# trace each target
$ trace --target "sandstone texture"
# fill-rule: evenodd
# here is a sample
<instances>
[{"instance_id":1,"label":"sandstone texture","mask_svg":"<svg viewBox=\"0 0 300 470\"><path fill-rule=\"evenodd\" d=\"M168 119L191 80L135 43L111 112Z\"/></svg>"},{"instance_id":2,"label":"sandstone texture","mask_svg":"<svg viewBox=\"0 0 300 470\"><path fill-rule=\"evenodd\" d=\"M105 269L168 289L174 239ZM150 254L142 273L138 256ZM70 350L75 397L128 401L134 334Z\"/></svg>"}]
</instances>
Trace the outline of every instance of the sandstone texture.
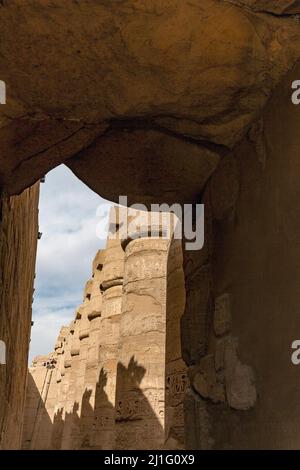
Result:
<instances>
[{"instance_id":1,"label":"sandstone texture","mask_svg":"<svg viewBox=\"0 0 300 470\"><path fill-rule=\"evenodd\" d=\"M232 323L231 330L233 337L238 338L238 362L232 345L229 357L235 367L236 378L232 380L231 371L225 379L230 381L229 400L233 406L253 403L256 389L256 404L240 416L233 411L225 415L223 411L210 409L210 422L213 426L212 436L215 440L215 448L244 448L299 449L297 435L299 408L297 393L299 383L298 370L291 362L290 355L292 339L299 334L298 311L299 294L296 286L299 281L299 245L297 241L299 232L298 204L299 192L299 135L300 117L299 108L290 103L290 83L300 75L299 67L290 73L278 88L263 115L263 132L261 140L264 144L265 162L261 160L261 154L253 141L253 136L244 140L235 152L239 171L240 188L233 217L224 219L220 222L216 233L213 274L216 297L225 293L230 294ZM229 432L224 440L224 425L220 422L221 416ZM236 400L237 392L240 398Z\"/></svg>"},{"instance_id":2,"label":"sandstone texture","mask_svg":"<svg viewBox=\"0 0 300 470\"><path fill-rule=\"evenodd\" d=\"M28 376L23 447L33 449L165 449L297 449L300 409L298 397L299 375L290 360L290 345L299 331L299 172L299 109L291 103L291 83L300 78L300 48L299 1L287 0L137 0L62 2L58 0L2 0L0 7L0 78L7 84L7 105L0 105L0 187L3 192L0 264L2 271L0 334L7 340L11 360L9 376L0 382L1 448L17 448L19 441L30 325L30 312L37 226L37 187L26 189L51 169L63 162L96 193L115 202L121 194L128 197L128 203L203 203L205 207L205 241L202 251L183 250L178 240L150 239L148 224L144 225L143 238L127 237L124 241L109 238L106 249L95 256L92 277L85 287L83 300L70 325L61 329L54 353L36 360ZM13 340L15 333L23 351L16 352ZM115 220L110 233L122 229ZM8 374L1 364L0 373Z\"/></svg>"},{"instance_id":3,"label":"sandstone texture","mask_svg":"<svg viewBox=\"0 0 300 470\"><path fill-rule=\"evenodd\" d=\"M132 130L130 131L113 131L98 139L94 144L74 158L68 161L68 165L76 175L96 192L108 199L118 201L118 195L126 195L128 199L128 204L141 203L166 203L171 204L181 201L185 203L190 203L194 202L219 163L220 157L212 150L203 148L190 142L182 140L155 130ZM111 173L113 172L115 182L112 186ZM116 195L116 186L119 191ZM101 178L97 177L101 173Z\"/></svg>"},{"instance_id":4,"label":"sandstone texture","mask_svg":"<svg viewBox=\"0 0 300 470\"><path fill-rule=\"evenodd\" d=\"M23 409L25 398L27 363L28 359L28 348L30 339L33 287L35 272L35 261L38 231L38 215L39 183L23 192L21 196L9 197L2 194L0 201L0 270L1 274L0 283L0 303L1 307L0 324L0 339L6 343L6 364L0 364L0 449L12 449L20 447Z\"/></svg>"},{"instance_id":5,"label":"sandstone texture","mask_svg":"<svg viewBox=\"0 0 300 470\"><path fill-rule=\"evenodd\" d=\"M276 15L289 15L300 14L300 4L299 0L281 0L277 1L271 0L227 0L231 3L239 5L244 6L244 5L254 10L254 11L268 13L272 13Z\"/></svg>"},{"instance_id":6,"label":"sandstone texture","mask_svg":"<svg viewBox=\"0 0 300 470\"><path fill-rule=\"evenodd\" d=\"M180 318L183 312L185 295L182 265L182 252L180 240L172 240L160 237L151 238L142 231L140 238L134 239L130 231L127 238L122 241L119 233L121 210L113 208L111 212L108 238L105 250L99 251L94 259L92 277L86 284L83 302L76 311L74 320L61 330L53 352L46 356L37 356L29 370L22 445L23 449L129 449L184 448L184 425L183 402L187 381L186 367L181 357L180 340ZM167 295L171 295L169 308L167 312ZM170 251L170 264L166 263Z\"/></svg>"},{"instance_id":7,"label":"sandstone texture","mask_svg":"<svg viewBox=\"0 0 300 470\"><path fill-rule=\"evenodd\" d=\"M101 167L107 160L107 146L114 146L124 138L123 129L141 128L140 138L135 139L134 151L152 164L146 150L157 145L157 137L153 130L162 134L161 139L174 138L174 145L166 143L156 150L158 162L164 168L165 144L174 150L177 175L164 176L164 187L173 191L185 160L184 154L190 154L189 147L181 153L182 139L196 143L194 163L189 163L188 170L197 172L202 159L206 162L199 186L206 175L208 149L217 155L211 157L211 169L221 154L241 140L258 116L277 83L299 58L300 29L298 20L281 15L298 13L298 2L242 1L233 2L212 0L168 0L163 3L159 0L125 0L114 2L97 2L90 0L62 4L59 0L35 0L27 4L20 0L12 0L1 5L0 25L1 35L0 56L0 75L7 85L7 104L0 109L1 128L0 181L11 194L18 193L59 163L70 159L70 167L91 187L103 195L107 194L108 188L122 182L122 174L116 178L114 169ZM83 154L72 164L72 157L95 141L97 157L92 157L103 178L103 193L94 180L94 167L89 173L85 171L91 160ZM143 160L143 171L134 171L137 181L144 182L143 172L147 171ZM146 197L141 187L135 197ZM130 194L131 184L127 184L126 194ZM165 191L158 185L161 197ZM116 196L110 188L111 200ZM122 166L122 158L115 162ZM102 137L105 150L102 154ZM125 162L131 163L128 155Z\"/></svg>"},{"instance_id":8,"label":"sandstone texture","mask_svg":"<svg viewBox=\"0 0 300 470\"><path fill-rule=\"evenodd\" d=\"M116 393L116 424L117 448L124 449L149 449L162 448L164 441L165 397L165 360L161 360L165 354L166 332L166 272L168 248L169 241L164 239L143 238L132 240L126 245L125 254L124 287L120 328L120 354L117 374L119 378ZM134 353L131 344L135 344Z\"/></svg>"}]
</instances>

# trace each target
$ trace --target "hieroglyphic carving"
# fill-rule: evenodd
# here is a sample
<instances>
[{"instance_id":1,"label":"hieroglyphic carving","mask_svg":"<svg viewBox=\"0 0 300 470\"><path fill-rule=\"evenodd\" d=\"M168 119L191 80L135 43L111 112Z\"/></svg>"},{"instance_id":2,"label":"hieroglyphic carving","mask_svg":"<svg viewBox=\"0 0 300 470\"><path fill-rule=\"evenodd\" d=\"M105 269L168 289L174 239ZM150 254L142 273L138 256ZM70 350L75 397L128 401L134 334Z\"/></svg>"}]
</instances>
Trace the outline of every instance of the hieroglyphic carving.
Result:
<instances>
[{"instance_id":1,"label":"hieroglyphic carving","mask_svg":"<svg viewBox=\"0 0 300 470\"><path fill-rule=\"evenodd\" d=\"M168 375L166 379L166 390L167 400L170 406L176 406L183 401L184 394L188 383L188 379L186 371L181 371L183 372L178 372Z\"/></svg>"},{"instance_id":2,"label":"hieroglyphic carving","mask_svg":"<svg viewBox=\"0 0 300 470\"><path fill-rule=\"evenodd\" d=\"M183 399L187 383L186 368L181 358L179 322L184 303L175 294L183 278L178 271L174 258L178 257L180 266L181 260L179 246L173 255L172 286L171 296L175 301L170 303L172 315L168 323L171 339L167 356L166 335L166 297L167 261L169 241L162 238L153 239L147 237L129 241L124 252L118 239L109 239L105 250L99 251L94 259L92 277L86 284L83 302L76 311L75 319L66 329L66 335L60 335L55 346L57 358L55 378L58 394L54 418L56 430L51 443L54 448L73 449L148 449L165 448L166 435L172 437L176 447L177 443L183 441ZM167 420L172 434L165 433ZM126 278L123 284L124 263ZM170 409L170 420L166 415Z\"/></svg>"},{"instance_id":3,"label":"hieroglyphic carving","mask_svg":"<svg viewBox=\"0 0 300 470\"><path fill-rule=\"evenodd\" d=\"M186 390L189 384L189 380L186 369L176 370L166 376L166 444L167 448L181 448L184 444L184 398Z\"/></svg>"},{"instance_id":4,"label":"hieroglyphic carving","mask_svg":"<svg viewBox=\"0 0 300 470\"><path fill-rule=\"evenodd\" d=\"M116 404L116 421L142 420L143 418L150 417L154 417L154 412L156 416L163 418L164 414L164 396L163 392L155 391L149 391L142 393L139 390L135 391L127 392Z\"/></svg>"}]
</instances>

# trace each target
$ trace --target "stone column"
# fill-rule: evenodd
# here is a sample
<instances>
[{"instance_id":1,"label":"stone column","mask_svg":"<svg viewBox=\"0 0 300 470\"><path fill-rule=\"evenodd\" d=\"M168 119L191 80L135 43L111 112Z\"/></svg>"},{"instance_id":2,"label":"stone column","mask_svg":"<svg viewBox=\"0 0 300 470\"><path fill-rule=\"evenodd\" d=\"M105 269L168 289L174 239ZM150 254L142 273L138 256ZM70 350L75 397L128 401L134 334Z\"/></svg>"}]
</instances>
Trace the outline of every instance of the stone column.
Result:
<instances>
[{"instance_id":1,"label":"stone column","mask_svg":"<svg viewBox=\"0 0 300 470\"><path fill-rule=\"evenodd\" d=\"M56 373L56 380L57 384L59 384L57 391L58 397L60 397L60 391L62 379L62 371L64 368L64 351L66 339L69 330L68 327L64 326L61 329L54 348L57 356ZM55 411L56 412L60 403L57 401L54 412Z\"/></svg>"},{"instance_id":2,"label":"stone column","mask_svg":"<svg viewBox=\"0 0 300 470\"><path fill-rule=\"evenodd\" d=\"M100 288L103 293L102 313L100 321L99 338L99 359L98 380L95 401L95 410L96 426L94 446L99 449L115 449L115 407L116 385L116 378L119 348L119 331L121 312L122 294L124 263L124 255L119 234L119 224L118 222L119 212L117 208L112 208L110 215L110 224L103 268L102 277Z\"/></svg>"},{"instance_id":3,"label":"stone column","mask_svg":"<svg viewBox=\"0 0 300 470\"><path fill-rule=\"evenodd\" d=\"M85 440L85 431L86 423L84 417L84 409L86 402L86 391L85 382L86 368L88 353L90 330L90 322L88 318L88 315L90 311L89 306L91 295L91 290L92 284L89 280L86 285L83 304L77 309L77 318L80 319L79 326L79 333L80 347L79 360L76 378L76 392L75 396L76 406L76 412L80 418L78 423L80 431L78 446L80 448L88 447L88 443Z\"/></svg>"},{"instance_id":4,"label":"stone column","mask_svg":"<svg viewBox=\"0 0 300 470\"><path fill-rule=\"evenodd\" d=\"M116 401L116 449L160 449L164 447L165 409L165 359L166 337L166 270L169 240L160 237L154 238L149 238L149 228L139 230L142 238L134 239L136 234L130 234L127 240L123 244L125 251L125 261L122 311L120 329L120 350L117 374ZM157 235L162 232L159 228Z\"/></svg>"},{"instance_id":5,"label":"stone column","mask_svg":"<svg viewBox=\"0 0 300 470\"><path fill-rule=\"evenodd\" d=\"M70 324L68 334L66 338L66 342L64 351L63 368L63 373L62 390L62 395L63 411L62 418L64 422L62 439L61 446L62 449L69 449L71 438L71 421L72 407L73 403L71 389L71 352L72 342L74 330L74 324L73 320Z\"/></svg>"},{"instance_id":6,"label":"stone column","mask_svg":"<svg viewBox=\"0 0 300 470\"><path fill-rule=\"evenodd\" d=\"M100 289L100 285L102 281L102 277L104 258L104 250L99 250L93 262L93 273L90 288L90 300L87 306L86 311L89 324L89 333L84 383L84 390L82 398L81 417L81 448L88 449L93 449L97 448L97 427L98 425L95 413L95 401L99 371L99 347L100 327L102 311L102 293Z\"/></svg>"},{"instance_id":7,"label":"stone column","mask_svg":"<svg viewBox=\"0 0 300 470\"><path fill-rule=\"evenodd\" d=\"M69 438L65 445L67 449L77 449L80 438L79 415L78 409L79 409L77 390L77 378L80 365L80 341L79 336L81 319L76 315L75 319L72 323L72 336L70 352L70 381L68 395L68 405L66 421L69 428Z\"/></svg>"},{"instance_id":8,"label":"stone column","mask_svg":"<svg viewBox=\"0 0 300 470\"><path fill-rule=\"evenodd\" d=\"M104 250L99 250L93 262L93 274L91 288L91 296L88 308L87 316L90 323L89 331L90 330L85 378L85 387L91 388L94 392L98 377L99 355L99 331L102 312L102 300L103 294L100 288L103 277Z\"/></svg>"},{"instance_id":9,"label":"stone column","mask_svg":"<svg viewBox=\"0 0 300 470\"><path fill-rule=\"evenodd\" d=\"M56 401L54 409L53 424L51 436L51 449L56 450L61 448L62 437L64 424L63 417L63 409L64 405L62 392L65 373L64 362L64 353L66 342L67 337L69 332L69 327L63 326L60 331L58 338L55 345L55 350L57 357L56 371L55 375L56 385Z\"/></svg>"}]
</instances>

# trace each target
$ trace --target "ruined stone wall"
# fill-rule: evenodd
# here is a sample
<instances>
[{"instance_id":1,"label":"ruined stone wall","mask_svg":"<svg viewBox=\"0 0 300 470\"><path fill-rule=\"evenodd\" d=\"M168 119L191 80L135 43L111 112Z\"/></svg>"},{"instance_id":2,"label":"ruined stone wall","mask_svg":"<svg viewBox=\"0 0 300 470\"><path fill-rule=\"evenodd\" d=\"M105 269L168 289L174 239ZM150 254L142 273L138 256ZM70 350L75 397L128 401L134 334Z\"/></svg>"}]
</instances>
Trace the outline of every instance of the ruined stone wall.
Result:
<instances>
[{"instance_id":1,"label":"ruined stone wall","mask_svg":"<svg viewBox=\"0 0 300 470\"><path fill-rule=\"evenodd\" d=\"M19 196L8 198L2 197L0 203L0 270L1 274L0 281L0 339L6 343L6 365L0 365L0 449L14 449L20 447L22 419L25 396L27 362L28 358L28 348L30 337L31 313L37 240L38 234L38 213L39 183L26 190Z\"/></svg>"},{"instance_id":2,"label":"ruined stone wall","mask_svg":"<svg viewBox=\"0 0 300 470\"><path fill-rule=\"evenodd\" d=\"M179 445L182 426L177 400L185 393L185 429L193 429L186 438L186 446L196 448L285 446L297 446L294 438L298 408L293 368L290 364L288 346L298 327L298 218L298 135L299 113L290 103L290 81L275 96L262 120L263 109L279 82L300 59L299 0L133 0L114 2L62 2L57 0L3 2L1 10L0 77L7 85L7 104L0 109L0 183L10 195L18 194L50 170L63 162L96 193L115 202L121 193L128 196L128 203L196 203L202 200L206 205L206 242L201 253L184 253L186 304L180 330L183 364L177 353L177 328L167 314L166 349L167 410L165 421L170 445ZM35 253L27 236L35 221L35 215L21 235L17 227L29 210L21 196L25 208L2 247L0 263L5 281L3 288L5 323L0 331L9 343L10 375L1 380L1 405L5 411L1 415L2 442L6 448L12 446L10 425L19 429L24 363L31 320L23 300L31 295L31 279L27 265L33 265ZM89 423L95 370L92 357L103 339L104 351L111 350L110 372L115 366L116 343L109 346L101 336L99 315L91 322L90 299L86 298L57 348L57 394L54 441L55 448L77 446L81 436L79 414ZM103 294L113 312L112 304L120 305L120 285L103 284ZM82 414L81 395L86 386L93 387L86 396L87 403ZM96 421L101 429L110 427L108 414ZM169 351L168 328L174 332L174 350ZM111 312L104 328L112 322L117 332L118 312L113 321ZM23 350L20 361L13 345L16 339ZM93 437L85 433L84 447L93 445ZM109 377L102 373L100 390L108 384ZM9 406L5 400L19 403L5 417ZM268 332L256 338L258 328ZM11 264L22 259L15 271ZM163 305L159 294L153 301ZM132 273L126 273L124 287ZM101 404L107 396L101 392ZM299 72L289 78L299 79ZM79 403L74 414L73 403ZM162 388L158 380L156 391Z\"/></svg>"},{"instance_id":3,"label":"ruined stone wall","mask_svg":"<svg viewBox=\"0 0 300 470\"><path fill-rule=\"evenodd\" d=\"M300 170L299 159L300 137L300 110L291 103L291 84L300 74L299 65L286 78L276 91L262 117L250 130L247 136L236 149L234 153L225 157L207 186L205 195L210 209L213 228L211 235L212 250L201 272L209 270L211 302L207 302L207 341L202 353L196 357L195 348L189 351L193 356L194 362L189 369L191 385L186 397L186 424L191 429L188 448L223 449L299 449L299 369L291 363L292 342L300 336L299 305L300 260L299 241L300 232L299 203L299 190Z\"/></svg>"},{"instance_id":4,"label":"ruined stone wall","mask_svg":"<svg viewBox=\"0 0 300 470\"><path fill-rule=\"evenodd\" d=\"M182 357L181 336L181 318L185 308L186 293L184 283L182 244L181 240L172 239L169 248L167 264L167 284L166 307L166 345L165 350L166 358L165 374L166 378L165 387L165 432L166 446L170 449L177 449L184 448L185 444L184 421L184 407L183 409L184 398L188 384L187 367Z\"/></svg>"}]
</instances>

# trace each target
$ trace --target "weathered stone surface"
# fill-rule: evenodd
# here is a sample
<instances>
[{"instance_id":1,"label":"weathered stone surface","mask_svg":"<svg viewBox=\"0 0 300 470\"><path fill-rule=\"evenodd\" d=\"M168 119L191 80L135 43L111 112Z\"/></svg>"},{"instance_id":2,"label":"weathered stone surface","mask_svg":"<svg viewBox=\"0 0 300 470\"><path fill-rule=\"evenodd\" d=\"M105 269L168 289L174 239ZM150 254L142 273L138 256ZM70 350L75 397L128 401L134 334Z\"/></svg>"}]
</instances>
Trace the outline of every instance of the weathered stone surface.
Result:
<instances>
[{"instance_id":1,"label":"weathered stone surface","mask_svg":"<svg viewBox=\"0 0 300 470\"><path fill-rule=\"evenodd\" d=\"M53 168L62 163L76 153L91 144L95 138L105 130L106 126L102 125L89 126L75 121L57 121L49 119L37 120L31 120L17 119L0 129L0 137L1 141L0 154L1 167L0 170L0 184L6 186L7 190L10 194L17 194L35 182ZM13 159L8 156L13 154Z\"/></svg>"},{"instance_id":2,"label":"weathered stone surface","mask_svg":"<svg viewBox=\"0 0 300 470\"><path fill-rule=\"evenodd\" d=\"M207 399L214 403L226 403L232 408L236 410L249 410L255 406L257 395L253 370L250 366L242 363L238 354L238 340L229 335L227 337L217 341L215 347L215 352L207 355L202 358L197 365L191 366L188 371L191 385L194 391L198 393L202 398Z\"/></svg>"},{"instance_id":3,"label":"weathered stone surface","mask_svg":"<svg viewBox=\"0 0 300 470\"><path fill-rule=\"evenodd\" d=\"M122 286L123 282L124 266L124 253L121 246L121 241L119 235L119 226L118 222L119 218L118 207L112 207L110 212L109 221L109 229L107 242L106 246L103 270L102 275L102 281L100 286L100 290L104 292L104 291L118 285Z\"/></svg>"},{"instance_id":4,"label":"weathered stone surface","mask_svg":"<svg viewBox=\"0 0 300 470\"><path fill-rule=\"evenodd\" d=\"M184 293L181 242L172 240L170 263L168 268L167 261L170 240L163 237L151 239L141 226L143 237L136 239L129 233L128 243L124 244L125 254L121 247L120 226L115 220L113 207L110 216L110 228L105 251L98 252L93 262L92 278L85 284L83 304L76 311L75 320L61 330L55 346L55 352L35 360L30 373L23 440L23 447L33 449L89 449L156 448L181 449L184 445L184 424L183 407L184 395L188 382L186 367L181 357L180 340L180 320L184 307ZM49 374L47 368L53 354L55 358L54 370ZM168 313L166 309L167 281L169 286L168 295L172 295ZM169 327L169 337L165 336L167 323ZM135 356L131 356L133 344ZM36 404L42 399L42 407Z\"/></svg>"},{"instance_id":5,"label":"weathered stone surface","mask_svg":"<svg viewBox=\"0 0 300 470\"><path fill-rule=\"evenodd\" d=\"M215 345L215 352L214 350L215 356L215 368L216 372L220 372L224 370L225 366L224 361L225 350L226 344L226 338L220 338L222 339L217 339Z\"/></svg>"},{"instance_id":6,"label":"weathered stone surface","mask_svg":"<svg viewBox=\"0 0 300 470\"><path fill-rule=\"evenodd\" d=\"M9 198L0 195L0 299L0 339L6 343L6 364L0 364L0 449L15 449L20 447L23 406L26 386L26 376L29 340L30 340L32 302L38 227L38 210L39 186L38 184L24 192L21 196Z\"/></svg>"},{"instance_id":7,"label":"weathered stone surface","mask_svg":"<svg viewBox=\"0 0 300 470\"><path fill-rule=\"evenodd\" d=\"M217 220L221 220L226 217L230 216L235 206L238 197L239 187L239 175L237 163L233 156L226 156L221 161L216 170L213 174L208 184L207 190L209 193L212 215L213 218Z\"/></svg>"},{"instance_id":8,"label":"weathered stone surface","mask_svg":"<svg viewBox=\"0 0 300 470\"><path fill-rule=\"evenodd\" d=\"M94 263L94 268L97 262L97 270L93 277L93 285L101 294L101 317L91 321L90 332L90 360L93 354L94 363L90 369L91 361L87 364L85 382L87 389L92 391L90 402L90 410L87 414L84 441L86 448L101 449L114 449L116 437L115 428L115 407L118 357L120 334L120 322L124 265L124 253L121 247L121 241L119 236L118 213L118 207L112 207L109 216L109 228L107 242L100 263L98 254ZM99 303L98 295L90 301ZM93 338L93 328L97 329Z\"/></svg>"},{"instance_id":9,"label":"weathered stone surface","mask_svg":"<svg viewBox=\"0 0 300 470\"><path fill-rule=\"evenodd\" d=\"M287 15L300 14L300 0L281 0L277 1L271 0L227 0L231 3L235 3L242 6L244 5L251 8L255 11L261 12L272 13L279 15Z\"/></svg>"},{"instance_id":10,"label":"weathered stone surface","mask_svg":"<svg viewBox=\"0 0 300 470\"><path fill-rule=\"evenodd\" d=\"M256 389L254 381L254 375L252 369L248 365L242 364L238 356L236 340L230 338L226 341L224 358L225 372L226 396L229 406L238 410L248 410L254 406L257 398Z\"/></svg>"},{"instance_id":11,"label":"weathered stone surface","mask_svg":"<svg viewBox=\"0 0 300 470\"><path fill-rule=\"evenodd\" d=\"M189 119L195 118L196 123L209 116L224 115L228 110L228 118L234 112L238 118L238 103L244 104L242 95L236 104L237 111L232 110L230 99L239 90L246 87L255 98L255 92L259 95L262 89L270 87L265 80L262 73L256 73L257 67L272 77L272 71L276 75L297 52L296 48L284 48L278 43L276 50L263 36L256 39L253 24L258 25L275 40L282 35L293 36L296 30L292 24L271 18L259 18L223 2L208 0L199 3L174 0L162 3L156 0L139 2L131 1L104 4L85 2L81 5L74 3L62 6L57 0L51 3L38 0L27 6L20 0L15 0L2 6L1 23L2 39L1 46L3 79L10 85L11 95L26 108L26 103L30 103L30 111L38 111L63 119L82 119L86 121L97 121L116 117L166 114ZM212 57L218 59L219 71L209 68L213 63ZM259 100L250 105L249 115ZM68 17L68 31L62 27ZM218 126L226 128L220 116ZM17 38L14 32L17 26L19 33ZM220 35L228 41L219 41ZM89 46L92 41L95 45L92 50ZM272 25L279 25L273 32ZM143 31L143 42L139 40ZM281 60L273 61L272 56ZM273 65L269 71L267 64ZM217 22L222 29L216 28Z\"/></svg>"},{"instance_id":12,"label":"weathered stone surface","mask_svg":"<svg viewBox=\"0 0 300 470\"><path fill-rule=\"evenodd\" d=\"M190 259L197 258L198 252L189 252L186 256L186 261L187 265L185 270L186 308L181 320L181 331L182 353L185 362L189 365L196 364L201 358L207 354L208 342L210 327L212 320L213 305L212 298L212 284L211 269L210 265L198 265L195 263L192 272L189 271L190 265L188 264ZM196 308L197 315L192 314Z\"/></svg>"},{"instance_id":13,"label":"weathered stone surface","mask_svg":"<svg viewBox=\"0 0 300 470\"><path fill-rule=\"evenodd\" d=\"M265 139L264 134L264 125L263 118L261 118L252 125L248 133L248 138L249 140L252 144L255 149L257 156L258 160L261 164L263 168L265 168L267 156L267 151Z\"/></svg>"},{"instance_id":14,"label":"weathered stone surface","mask_svg":"<svg viewBox=\"0 0 300 470\"><path fill-rule=\"evenodd\" d=\"M174 239L171 239L168 255L167 270L166 327L166 349L165 353L166 369L165 373L166 377L165 408L165 445L167 449L177 449L184 448L184 443L185 439L184 432L184 397L189 381L187 374L187 368L182 358L181 345L180 322L185 306L185 294L184 281L182 247L181 240Z\"/></svg>"},{"instance_id":15,"label":"weathered stone surface","mask_svg":"<svg viewBox=\"0 0 300 470\"><path fill-rule=\"evenodd\" d=\"M215 403L221 402L225 402L225 391L224 384L220 383L217 378L215 367L215 361L214 356L210 354L201 359L199 365L191 367L189 370L190 381L193 388L202 398L206 398L210 400Z\"/></svg>"},{"instance_id":16,"label":"weathered stone surface","mask_svg":"<svg viewBox=\"0 0 300 470\"><path fill-rule=\"evenodd\" d=\"M80 352L80 337L79 339L80 331L80 320L76 319L75 318L74 325L73 335L70 353L71 357L78 356Z\"/></svg>"},{"instance_id":17,"label":"weathered stone surface","mask_svg":"<svg viewBox=\"0 0 300 470\"><path fill-rule=\"evenodd\" d=\"M248 136L235 151L240 178L240 188L234 216L231 220L225 219L217 223L213 269L216 293L229 292L232 300L232 329L239 342L239 355L241 363L251 366L255 374L255 384L258 398L253 408L240 412L230 407L224 415L216 414L210 418L214 436L217 440L215 448L248 449L299 449L298 428L300 408L297 389L299 384L298 369L291 363L290 354L291 339L299 329L299 306L300 296L297 286L299 282L299 246L300 220L298 216L300 167L299 162L300 137L299 133L300 119L299 106L292 105L290 97L291 83L300 77L299 65L286 78L278 88L263 114L263 133L266 156L263 166L254 141ZM213 414L213 405L209 409Z\"/></svg>"},{"instance_id":18,"label":"weathered stone surface","mask_svg":"<svg viewBox=\"0 0 300 470\"><path fill-rule=\"evenodd\" d=\"M19 192L60 162L68 160L68 166L98 193L115 200L120 190L129 196L129 202L195 202L209 198L209 240L201 254L185 256L186 313L182 322L183 355L187 363L203 369L194 381L201 394L207 395L210 389L202 377L214 378L210 338L213 309L213 287L218 292L232 290L235 295L233 322L244 345L243 354L250 355L262 377L264 406L244 414L239 423L245 433L221 432L220 446L263 446L274 441L293 446L297 445L292 431L298 429L298 415L277 418L271 438L267 436L275 405L288 403L291 395L296 410L298 401L290 387L286 393L280 388L283 373L293 378L268 331L273 321L282 333L280 351L289 343L289 335L294 333L282 319L290 310L293 323L297 321L299 268L296 260L299 217L295 213L299 184L295 137L299 126L286 126L283 139L282 116L298 120L277 95L262 126L255 124L274 87L299 58L299 20L288 16L299 12L297 2L191 0L187 1L130 0L106 3L89 0L62 5L58 0L34 0L28 4L14 0L1 6L0 75L8 84L8 104L1 108L2 137L0 182L11 194ZM117 404L118 427L139 416L145 425L142 434L131 428L119 433L119 447L145 439L150 445L154 426L163 421L164 391L160 348L153 343L163 322L157 321L163 291L161 274L151 285L152 273L147 263L129 262L127 274L132 285L123 308L130 320L125 324L122 348L124 363L120 367L122 402ZM89 351L100 338L98 299L91 303L92 288L76 316L79 326L80 354L70 355L77 325L72 325L63 341L58 341L57 350L62 352L57 377L60 408L55 412L55 432L52 446L59 448L100 446L86 430L94 423L91 406L98 410L96 429L114 431L113 406L109 401L111 377L101 368L95 389L84 389L93 380L87 369ZM255 404L256 393L251 369L239 357L229 336L225 342L216 341L218 356L214 362L218 374L224 375L228 405L216 405L235 417ZM220 424L209 410L216 406L189 389L186 396L193 419L195 443L200 448L212 448ZM104 345L98 359L107 363L116 350L117 320L112 324L121 294L119 285L103 284L108 308L101 310L109 321L103 322ZM279 357L274 375L277 388L267 376L272 364L263 340L258 341L260 358L252 344L260 321L265 327L268 348ZM242 192L236 201L235 169L226 165L230 150L247 134L238 151ZM144 344L137 346L138 363L132 356L132 337L151 333L154 359L148 357ZM138 388L154 377L158 380L141 398ZM281 94L291 108L289 80ZM141 317L135 306L139 297L145 298ZM225 177L213 173L221 158ZM6 437L10 435L8 425L16 426L14 416L12 421L5 418ZM227 216L236 205L238 217L230 221ZM19 238L10 233L13 250ZM219 222L212 237L212 218ZM128 243L128 252L142 241ZM134 285L142 287L134 299ZM249 234L259 241L259 251ZM252 432L258 422L261 433ZM114 371L115 358L107 368ZM271 284L270 295L262 290ZM230 331L222 325L222 335ZM274 258L281 269L274 269ZM11 225L6 219L4 230ZM73 394L75 382L78 396ZM248 216L255 213L255 222ZM278 390L280 401L273 393ZM13 446L7 440L3 446ZM143 362L150 366L146 372ZM163 435L159 426L157 435Z\"/></svg>"},{"instance_id":19,"label":"weathered stone surface","mask_svg":"<svg viewBox=\"0 0 300 470\"><path fill-rule=\"evenodd\" d=\"M22 432L22 448L27 450L36 449L42 449L49 448L51 439L52 423L51 418L53 418L56 396L55 389L57 385L56 381L52 380L52 376L55 372L55 365L56 363L55 356L48 355L35 358L32 366L28 372L26 399L26 405L24 415L24 424Z\"/></svg>"},{"instance_id":20,"label":"weathered stone surface","mask_svg":"<svg viewBox=\"0 0 300 470\"><path fill-rule=\"evenodd\" d=\"M229 332L231 327L231 313L230 296L227 294L223 294L215 299L214 323L214 329L216 336L222 336Z\"/></svg>"},{"instance_id":21,"label":"weathered stone surface","mask_svg":"<svg viewBox=\"0 0 300 470\"><path fill-rule=\"evenodd\" d=\"M120 330L120 346L116 395L116 447L122 449L151 449L164 448L164 428L165 410L164 401L165 379L165 361L161 359L165 356L166 332L166 292L167 258L169 240L145 237L133 240L129 233L129 242L125 249L124 284ZM135 343L134 354L130 346Z\"/></svg>"},{"instance_id":22,"label":"weathered stone surface","mask_svg":"<svg viewBox=\"0 0 300 470\"><path fill-rule=\"evenodd\" d=\"M19 192L51 168L77 153L103 134L108 127L121 130L130 127L144 128L146 133L151 129L195 140L204 151L208 146L221 153L239 141L260 112L278 81L296 62L299 57L300 32L298 23L292 19L257 13L229 2L213 0L193 1L170 0L162 4L160 0L129 1L98 3L88 0L61 5L60 0L39 0L26 4L20 0L2 4L0 21L1 35L0 53L1 57L0 76L7 84L8 96L6 105L1 107L1 135L2 147L0 180L10 193ZM270 7L271 2L244 2L253 7L267 4L266 11L298 13L298 2L280 2L281 7ZM96 183L93 168L84 178L88 185L103 193ZM83 172L86 162L77 163L76 173ZM111 185L115 176L110 170L106 177ZM185 154L177 168L178 173L185 160ZM138 196L142 199L146 194L140 189ZM124 194L130 193L131 180ZM101 155L101 142L98 151Z\"/></svg>"},{"instance_id":23,"label":"weathered stone surface","mask_svg":"<svg viewBox=\"0 0 300 470\"><path fill-rule=\"evenodd\" d=\"M188 388L185 395L184 406L185 429L189 429L189 432L185 434L185 448L189 450L194 450L198 449L203 450L209 450L213 448L214 440L212 433L213 430L205 400L195 393L192 388Z\"/></svg>"},{"instance_id":24,"label":"weathered stone surface","mask_svg":"<svg viewBox=\"0 0 300 470\"><path fill-rule=\"evenodd\" d=\"M83 181L96 192L108 199L118 201L119 195L127 195L129 204L136 203L175 203L179 201L189 203L194 201L219 162L219 157L216 152L156 130L141 130L121 131L113 131L98 139L92 146L67 162L71 170ZM114 178L112 183L112 173Z\"/></svg>"}]
</instances>

